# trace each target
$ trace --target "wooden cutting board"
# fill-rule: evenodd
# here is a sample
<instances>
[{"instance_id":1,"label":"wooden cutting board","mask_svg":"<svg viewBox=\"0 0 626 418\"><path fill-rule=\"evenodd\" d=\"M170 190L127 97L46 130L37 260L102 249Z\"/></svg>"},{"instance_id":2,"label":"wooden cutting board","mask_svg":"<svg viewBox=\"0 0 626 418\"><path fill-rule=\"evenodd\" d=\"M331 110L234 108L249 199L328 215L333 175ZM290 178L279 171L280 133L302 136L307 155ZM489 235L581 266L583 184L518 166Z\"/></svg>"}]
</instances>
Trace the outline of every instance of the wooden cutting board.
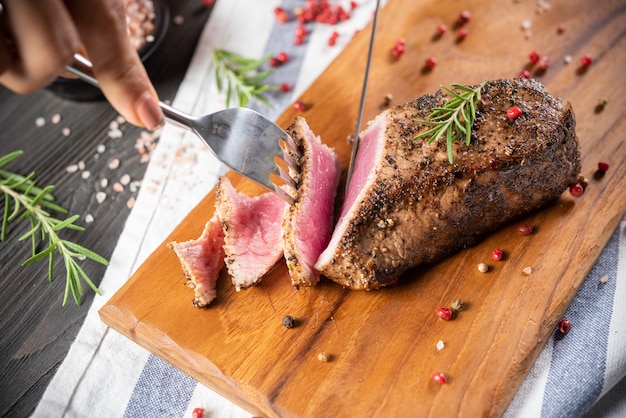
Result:
<instances>
[{"instance_id":1,"label":"wooden cutting board","mask_svg":"<svg viewBox=\"0 0 626 418\"><path fill-rule=\"evenodd\" d=\"M407 273L396 287L371 292L347 291L325 280L315 288L293 290L283 261L256 287L236 293L225 273L219 279L217 300L206 310L191 307L192 292L183 285L182 272L172 251L162 245L100 311L102 321L252 413L267 416L327 417L346 416L494 416L502 414L626 211L626 141L626 82L626 3L622 1L591 2L584 0L550 2L521 1L498 2L466 1L464 6L473 13L465 40L458 41L455 25L461 6L459 2L390 0L380 15L364 120L379 114L385 95L393 94L393 103L401 103L450 83L472 84L488 79L513 77L526 67L532 49L550 57L550 66L544 73L530 72L554 94L571 102L576 112L583 159L583 174L590 182L583 196L576 198L565 192L551 207L506 226L477 245L430 267L419 267ZM303 113L313 130L335 148L345 164L350 152L345 140L354 130L369 30L361 31L338 58L300 98L310 107ZM203 200L165 241L195 239L213 212L214 191ZM458 298L467 302L464 310L452 321L440 321L434 311ZM257 186L231 173L227 175L239 190L251 194L259 193ZM391 49L399 37L406 38L406 53L399 59L392 58ZM430 380L432 371L446 372L449 382L441 387ZM533 224L536 233L522 237L515 229L519 223ZM598 161L607 161L611 167L602 178L593 177ZM277 120L282 127L289 125L297 112L290 108ZM284 315L293 315L299 326L288 330L280 324ZM498 263L489 256L495 247L503 248L507 257ZM433 71L424 71L424 61L432 55L439 63ZM434 35L436 26L444 22L449 29L439 40ZM578 61L587 53L594 61L584 72ZM485 275L475 268L481 261L491 266ZM320 362L316 357L321 351L330 354L330 362ZM533 270L529 276L521 273L527 266ZM596 106L601 99L608 101L602 109ZM444 349L435 348L441 339ZM523 29L526 19L532 27Z\"/></svg>"}]
</instances>

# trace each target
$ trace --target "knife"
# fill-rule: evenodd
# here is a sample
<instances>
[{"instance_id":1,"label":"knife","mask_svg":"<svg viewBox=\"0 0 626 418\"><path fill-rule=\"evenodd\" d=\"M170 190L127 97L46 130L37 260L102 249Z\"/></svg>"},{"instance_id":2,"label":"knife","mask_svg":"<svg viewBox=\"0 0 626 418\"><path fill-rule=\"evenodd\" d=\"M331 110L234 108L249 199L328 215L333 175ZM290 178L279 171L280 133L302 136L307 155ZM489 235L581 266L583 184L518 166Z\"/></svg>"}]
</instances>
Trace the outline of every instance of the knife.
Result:
<instances>
[{"instance_id":1,"label":"knife","mask_svg":"<svg viewBox=\"0 0 626 418\"><path fill-rule=\"evenodd\" d=\"M374 41L378 15L380 7L380 0L377 0L372 24L368 50L367 59L365 68L363 84L360 101L352 149L350 161L347 176L345 188L346 194L351 180L355 160L360 140L359 136L361 127L362 119L367 88Z\"/></svg>"}]
</instances>

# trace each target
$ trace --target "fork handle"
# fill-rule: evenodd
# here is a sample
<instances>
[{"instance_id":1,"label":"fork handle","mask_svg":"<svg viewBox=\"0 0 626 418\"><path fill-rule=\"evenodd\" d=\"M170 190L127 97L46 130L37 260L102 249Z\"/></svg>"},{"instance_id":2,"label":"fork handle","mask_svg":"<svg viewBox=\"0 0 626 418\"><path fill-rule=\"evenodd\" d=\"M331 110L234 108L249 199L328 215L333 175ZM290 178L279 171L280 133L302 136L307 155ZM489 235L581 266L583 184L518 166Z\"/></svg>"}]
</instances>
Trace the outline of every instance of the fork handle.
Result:
<instances>
[{"instance_id":1,"label":"fork handle","mask_svg":"<svg viewBox=\"0 0 626 418\"><path fill-rule=\"evenodd\" d=\"M92 62L82 55L78 53L74 55L74 62L70 65L66 66L66 71L76 76L82 80L100 89L99 81L94 76ZM169 121L180 127L193 131L195 130L193 122L193 117L168 105L161 101L157 103L162 110L165 118Z\"/></svg>"}]
</instances>

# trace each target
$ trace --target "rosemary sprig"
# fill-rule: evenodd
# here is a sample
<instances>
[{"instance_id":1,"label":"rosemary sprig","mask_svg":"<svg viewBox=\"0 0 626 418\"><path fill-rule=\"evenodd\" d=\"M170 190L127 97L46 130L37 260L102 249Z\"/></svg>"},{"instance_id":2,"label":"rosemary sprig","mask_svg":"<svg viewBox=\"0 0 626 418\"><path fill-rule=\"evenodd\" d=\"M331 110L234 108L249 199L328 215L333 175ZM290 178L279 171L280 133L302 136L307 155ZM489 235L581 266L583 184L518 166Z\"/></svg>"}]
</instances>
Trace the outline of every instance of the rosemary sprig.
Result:
<instances>
[{"instance_id":1,"label":"rosemary sprig","mask_svg":"<svg viewBox=\"0 0 626 418\"><path fill-rule=\"evenodd\" d=\"M472 127L476 116L476 107L481 94L482 89L489 80L485 80L474 89L460 84L451 84L451 87L440 86L452 96L442 107L434 107L429 115L429 120L417 120L417 122L431 126L431 128L415 136L414 139L429 137L428 144L437 140L445 134L447 143L447 148L449 163L453 164L452 142L461 138L464 134L466 146L470 144Z\"/></svg>"},{"instance_id":2,"label":"rosemary sprig","mask_svg":"<svg viewBox=\"0 0 626 418\"><path fill-rule=\"evenodd\" d=\"M4 205L0 235L0 241L6 241L8 224L14 221L28 220L30 228L26 233L19 237L18 241L31 240L31 256L23 262L22 267L47 257L48 261L48 280L53 281L53 267L55 259L55 254L59 254L63 259L66 272L66 286L62 305L66 305L70 290L77 305L81 304L80 299L84 292L81 280L88 284L93 291L100 294L99 290L76 261L87 258L108 266L108 261L94 252L78 244L61 238L58 233L65 229L81 231L85 229L75 223L80 215L74 215L61 220L51 215L49 211L67 214L67 210L54 203L54 198L52 194L53 186L49 186L42 188L37 187L32 173L27 176L23 176L1 169L7 164L22 155L23 151L15 151L0 158L0 190L4 201ZM45 247L40 251L43 242Z\"/></svg>"},{"instance_id":3,"label":"rosemary sprig","mask_svg":"<svg viewBox=\"0 0 626 418\"><path fill-rule=\"evenodd\" d=\"M266 91L279 89L278 87L264 84L264 80L274 71L270 70L259 71L259 69L272 56L270 54L260 59L254 59L243 57L237 54L221 49L214 49L212 54L215 67L215 75L218 91L222 94L226 88L226 105L229 106L231 101L235 101L241 107L246 107L247 103L252 99L256 99L267 106L271 107L264 95Z\"/></svg>"}]
</instances>

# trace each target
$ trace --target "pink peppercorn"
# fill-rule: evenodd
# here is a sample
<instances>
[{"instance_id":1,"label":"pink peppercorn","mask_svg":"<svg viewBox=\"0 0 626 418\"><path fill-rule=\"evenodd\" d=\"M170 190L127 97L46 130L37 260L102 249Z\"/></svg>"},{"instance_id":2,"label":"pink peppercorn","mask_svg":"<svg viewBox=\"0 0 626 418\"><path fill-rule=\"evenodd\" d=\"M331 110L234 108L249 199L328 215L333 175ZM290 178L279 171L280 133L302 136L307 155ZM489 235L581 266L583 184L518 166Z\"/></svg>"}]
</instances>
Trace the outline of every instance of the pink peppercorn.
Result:
<instances>
[{"instance_id":1,"label":"pink peppercorn","mask_svg":"<svg viewBox=\"0 0 626 418\"><path fill-rule=\"evenodd\" d=\"M582 57L580 61L582 67L588 67L592 64L592 60L591 56L587 54Z\"/></svg>"},{"instance_id":2,"label":"pink peppercorn","mask_svg":"<svg viewBox=\"0 0 626 418\"><path fill-rule=\"evenodd\" d=\"M330 36L327 42L328 45L330 46L334 46L339 35L339 33L335 31L330 35Z\"/></svg>"},{"instance_id":3,"label":"pink peppercorn","mask_svg":"<svg viewBox=\"0 0 626 418\"><path fill-rule=\"evenodd\" d=\"M581 196L584 192L584 187L579 183L574 183L576 184L572 184L569 189L571 194L576 197Z\"/></svg>"},{"instance_id":4,"label":"pink peppercorn","mask_svg":"<svg viewBox=\"0 0 626 418\"><path fill-rule=\"evenodd\" d=\"M447 383L447 378L445 374L441 372L433 372L431 375L431 379L436 383L443 385L443 384Z\"/></svg>"},{"instance_id":5,"label":"pink peppercorn","mask_svg":"<svg viewBox=\"0 0 626 418\"><path fill-rule=\"evenodd\" d=\"M569 333L571 329L571 322L566 318L562 318L564 319L561 319L558 325L558 330L560 334L564 336L565 335Z\"/></svg>"},{"instance_id":6,"label":"pink peppercorn","mask_svg":"<svg viewBox=\"0 0 626 418\"><path fill-rule=\"evenodd\" d=\"M608 171L609 167L609 164L605 162L598 162L598 171L604 172Z\"/></svg>"},{"instance_id":7,"label":"pink peppercorn","mask_svg":"<svg viewBox=\"0 0 626 418\"><path fill-rule=\"evenodd\" d=\"M448 307L443 306L445 307L442 307L438 308L436 312L439 317L440 318L446 321L448 321L452 318L453 314L452 310Z\"/></svg>"},{"instance_id":8,"label":"pink peppercorn","mask_svg":"<svg viewBox=\"0 0 626 418\"><path fill-rule=\"evenodd\" d=\"M432 57L430 57L426 60L425 65L427 68L432 70L437 64L437 62L436 58Z\"/></svg>"},{"instance_id":9,"label":"pink peppercorn","mask_svg":"<svg viewBox=\"0 0 626 418\"><path fill-rule=\"evenodd\" d=\"M547 56L542 56L539 61L538 64L538 69L546 71L549 66L549 57Z\"/></svg>"},{"instance_id":10,"label":"pink peppercorn","mask_svg":"<svg viewBox=\"0 0 626 418\"><path fill-rule=\"evenodd\" d=\"M464 10L460 13L459 18L459 22L460 24L464 24L470 21L472 17L472 15L470 11L468 10Z\"/></svg>"},{"instance_id":11,"label":"pink peppercorn","mask_svg":"<svg viewBox=\"0 0 626 418\"><path fill-rule=\"evenodd\" d=\"M282 92L287 92L291 91L291 85L288 83L282 83L280 88Z\"/></svg>"},{"instance_id":12,"label":"pink peppercorn","mask_svg":"<svg viewBox=\"0 0 626 418\"><path fill-rule=\"evenodd\" d=\"M530 62L534 64L535 64L540 60L540 56L538 52L535 50L534 50L530 53L529 58Z\"/></svg>"},{"instance_id":13,"label":"pink peppercorn","mask_svg":"<svg viewBox=\"0 0 626 418\"><path fill-rule=\"evenodd\" d=\"M437 26L436 30L436 34L441 36L441 35L445 34L447 30L447 26L445 24L441 24Z\"/></svg>"},{"instance_id":14,"label":"pink peppercorn","mask_svg":"<svg viewBox=\"0 0 626 418\"><path fill-rule=\"evenodd\" d=\"M289 16L287 12L283 9L277 6L274 10L275 15L278 23L285 23L289 21Z\"/></svg>"},{"instance_id":15,"label":"pink peppercorn","mask_svg":"<svg viewBox=\"0 0 626 418\"><path fill-rule=\"evenodd\" d=\"M516 119L520 116L521 116L523 112L522 111L519 107L512 107L507 110L507 117L510 119Z\"/></svg>"},{"instance_id":16,"label":"pink peppercorn","mask_svg":"<svg viewBox=\"0 0 626 418\"><path fill-rule=\"evenodd\" d=\"M523 225L519 225L517 229L520 234L523 235L528 235L532 234L533 230L533 228L531 225L527 224L521 224Z\"/></svg>"},{"instance_id":17,"label":"pink peppercorn","mask_svg":"<svg viewBox=\"0 0 626 418\"><path fill-rule=\"evenodd\" d=\"M495 249L494 249L491 255L492 259L496 261L499 261L503 259L504 255L504 254L502 250L498 248L497 248Z\"/></svg>"},{"instance_id":18,"label":"pink peppercorn","mask_svg":"<svg viewBox=\"0 0 626 418\"><path fill-rule=\"evenodd\" d=\"M306 35L307 33L307 28L301 25L295 29L295 36L298 37L302 37Z\"/></svg>"},{"instance_id":19,"label":"pink peppercorn","mask_svg":"<svg viewBox=\"0 0 626 418\"><path fill-rule=\"evenodd\" d=\"M531 75L529 71L528 70L524 70L520 72L518 76L520 78L530 79L531 77Z\"/></svg>"},{"instance_id":20,"label":"pink peppercorn","mask_svg":"<svg viewBox=\"0 0 626 418\"><path fill-rule=\"evenodd\" d=\"M282 64L286 63L289 59L289 57L287 53L285 52L279 52L275 57L278 62Z\"/></svg>"},{"instance_id":21,"label":"pink peppercorn","mask_svg":"<svg viewBox=\"0 0 626 418\"><path fill-rule=\"evenodd\" d=\"M303 111L306 110L306 105L301 101L299 100L295 102L293 106L295 110L299 111Z\"/></svg>"},{"instance_id":22,"label":"pink peppercorn","mask_svg":"<svg viewBox=\"0 0 626 418\"><path fill-rule=\"evenodd\" d=\"M468 32L467 28L463 28L459 30L458 35L458 39L461 40L465 39L467 36L469 32Z\"/></svg>"},{"instance_id":23,"label":"pink peppercorn","mask_svg":"<svg viewBox=\"0 0 626 418\"><path fill-rule=\"evenodd\" d=\"M397 58L398 58L404 54L405 50L405 44L396 42L392 50L392 55Z\"/></svg>"}]
</instances>

